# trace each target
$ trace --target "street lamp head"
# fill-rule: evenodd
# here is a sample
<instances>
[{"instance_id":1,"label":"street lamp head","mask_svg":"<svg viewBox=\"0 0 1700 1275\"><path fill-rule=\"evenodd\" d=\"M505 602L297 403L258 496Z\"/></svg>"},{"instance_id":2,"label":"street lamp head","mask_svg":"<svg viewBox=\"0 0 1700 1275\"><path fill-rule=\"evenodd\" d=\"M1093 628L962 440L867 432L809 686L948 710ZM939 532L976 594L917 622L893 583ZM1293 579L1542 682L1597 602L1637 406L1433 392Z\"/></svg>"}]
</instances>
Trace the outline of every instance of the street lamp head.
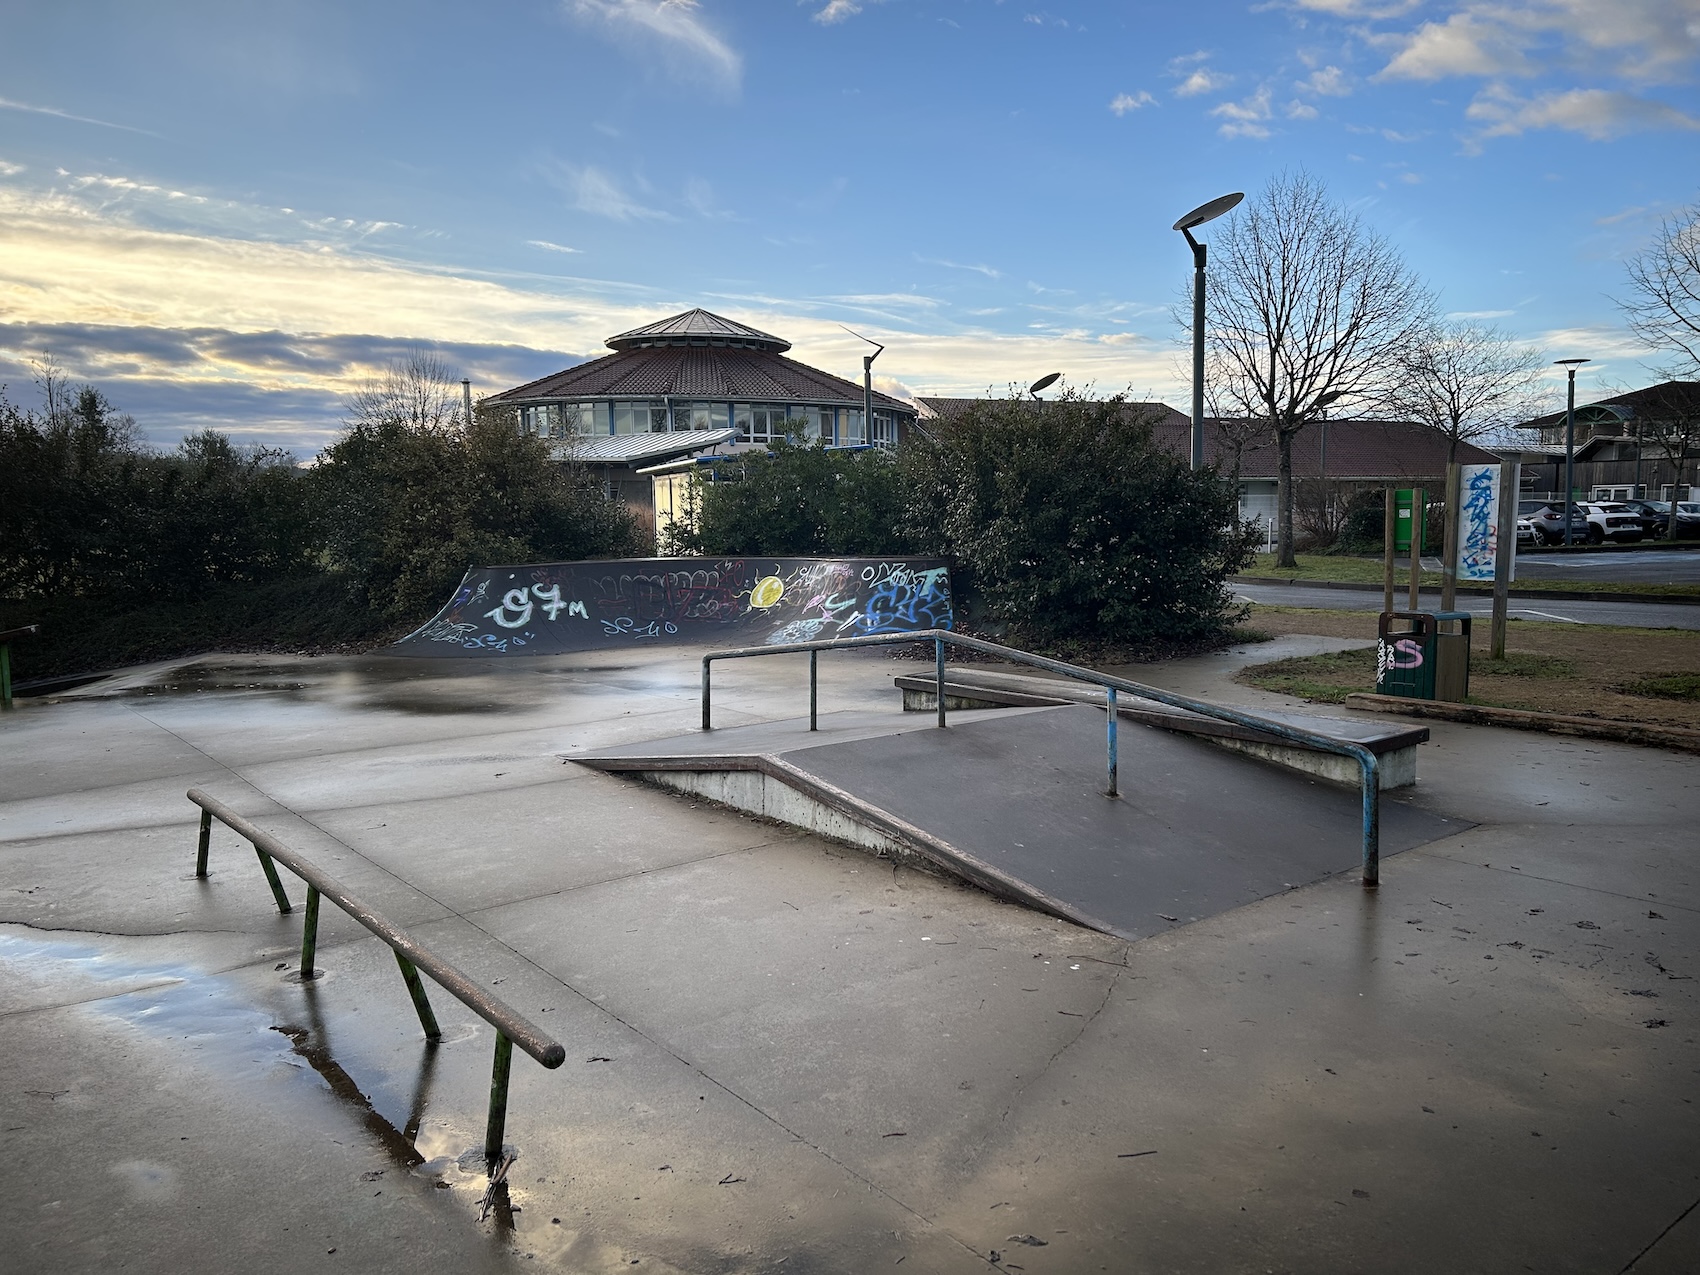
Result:
<instances>
[{"instance_id":1,"label":"street lamp head","mask_svg":"<svg viewBox=\"0 0 1700 1275\"><path fill-rule=\"evenodd\" d=\"M1567 358L1554 361L1556 365L1562 366L1579 365L1592 361L1588 358Z\"/></svg>"},{"instance_id":2,"label":"street lamp head","mask_svg":"<svg viewBox=\"0 0 1700 1275\"><path fill-rule=\"evenodd\" d=\"M1238 205L1244 198L1243 192L1235 192L1214 199L1194 209L1175 222L1171 228L1175 231L1188 231L1222 215Z\"/></svg>"},{"instance_id":3,"label":"street lamp head","mask_svg":"<svg viewBox=\"0 0 1700 1275\"><path fill-rule=\"evenodd\" d=\"M1062 375L1059 371L1044 375L1029 386L1029 394L1036 397L1040 391L1048 388L1059 380Z\"/></svg>"},{"instance_id":4,"label":"street lamp head","mask_svg":"<svg viewBox=\"0 0 1700 1275\"><path fill-rule=\"evenodd\" d=\"M1345 397L1345 391L1329 391L1319 396L1313 405L1313 409L1322 409Z\"/></svg>"}]
</instances>

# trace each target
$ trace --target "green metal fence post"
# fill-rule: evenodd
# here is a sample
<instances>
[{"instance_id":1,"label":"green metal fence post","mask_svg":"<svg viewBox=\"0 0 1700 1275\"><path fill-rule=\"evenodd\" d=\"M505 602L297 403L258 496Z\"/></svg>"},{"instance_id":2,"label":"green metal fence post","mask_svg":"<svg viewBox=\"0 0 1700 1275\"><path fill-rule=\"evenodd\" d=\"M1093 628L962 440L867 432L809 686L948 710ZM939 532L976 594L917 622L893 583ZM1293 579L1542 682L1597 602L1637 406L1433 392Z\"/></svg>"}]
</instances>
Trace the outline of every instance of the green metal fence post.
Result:
<instances>
[{"instance_id":1,"label":"green metal fence post","mask_svg":"<svg viewBox=\"0 0 1700 1275\"><path fill-rule=\"evenodd\" d=\"M270 855L256 845L255 849L280 913L287 914L293 909L276 871L275 865Z\"/></svg>"},{"instance_id":2,"label":"green metal fence post","mask_svg":"<svg viewBox=\"0 0 1700 1275\"><path fill-rule=\"evenodd\" d=\"M302 946L300 966L300 975L302 979L309 980L315 977L316 935L319 911L320 893L317 888L310 885L307 891L302 939Z\"/></svg>"},{"instance_id":3,"label":"green metal fence post","mask_svg":"<svg viewBox=\"0 0 1700 1275\"><path fill-rule=\"evenodd\" d=\"M485 1148L489 1169L493 1171L502 1154L512 1055L512 1041L498 1029L496 1037Z\"/></svg>"},{"instance_id":4,"label":"green metal fence post","mask_svg":"<svg viewBox=\"0 0 1700 1275\"><path fill-rule=\"evenodd\" d=\"M426 1037L433 1042L439 1040L442 1034L416 967L397 950L394 955L414 1004Z\"/></svg>"}]
</instances>

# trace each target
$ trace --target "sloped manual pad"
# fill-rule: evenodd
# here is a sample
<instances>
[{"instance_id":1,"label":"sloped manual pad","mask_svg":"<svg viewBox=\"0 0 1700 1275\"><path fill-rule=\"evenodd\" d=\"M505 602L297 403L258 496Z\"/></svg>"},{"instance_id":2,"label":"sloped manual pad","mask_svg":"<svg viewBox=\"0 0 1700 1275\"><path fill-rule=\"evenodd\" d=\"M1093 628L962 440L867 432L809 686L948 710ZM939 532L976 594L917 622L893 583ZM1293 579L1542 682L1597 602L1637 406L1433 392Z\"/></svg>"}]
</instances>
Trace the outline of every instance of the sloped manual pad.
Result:
<instances>
[{"instance_id":1,"label":"sloped manual pad","mask_svg":"<svg viewBox=\"0 0 1700 1275\"><path fill-rule=\"evenodd\" d=\"M1146 936L1357 867L1362 853L1359 793L1157 729L1124 725L1119 737L1120 798L1105 797L1104 718L1098 709L1070 706L963 715L944 730L907 721L882 729L869 713L838 725L829 715L814 736L799 721L724 729L571 758L596 768L665 778L670 773L761 772L901 841L939 865L991 890L1102 931L1130 938ZM1382 797L1381 853L1385 856L1442 838L1473 825Z\"/></svg>"}]
</instances>

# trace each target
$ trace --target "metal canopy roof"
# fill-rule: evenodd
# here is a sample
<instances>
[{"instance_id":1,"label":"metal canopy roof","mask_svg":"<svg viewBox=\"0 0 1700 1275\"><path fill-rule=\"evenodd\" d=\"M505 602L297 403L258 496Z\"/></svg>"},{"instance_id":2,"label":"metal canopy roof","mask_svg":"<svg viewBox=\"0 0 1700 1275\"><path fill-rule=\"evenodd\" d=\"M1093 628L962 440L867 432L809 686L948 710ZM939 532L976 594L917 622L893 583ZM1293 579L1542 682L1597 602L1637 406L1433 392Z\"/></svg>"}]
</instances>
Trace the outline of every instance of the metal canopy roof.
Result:
<instances>
[{"instance_id":1,"label":"metal canopy roof","mask_svg":"<svg viewBox=\"0 0 1700 1275\"><path fill-rule=\"evenodd\" d=\"M622 351L658 346L718 346L755 349L779 354L791 348L791 342L699 308L690 310L609 338L606 343L609 348Z\"/></svg>"},{"instance_id":2,"label":"metal canopy roof","mask_svg":"<svg viewBox=\"0 0 1700 1275\"><path fill-rule=\"evenodd\" d=\"M692 452L732 441L736 436L735 428L589 436L577 436L555 446L557 457L588 463L609 464L633 464Z\"/></svg>"}]
</instances>

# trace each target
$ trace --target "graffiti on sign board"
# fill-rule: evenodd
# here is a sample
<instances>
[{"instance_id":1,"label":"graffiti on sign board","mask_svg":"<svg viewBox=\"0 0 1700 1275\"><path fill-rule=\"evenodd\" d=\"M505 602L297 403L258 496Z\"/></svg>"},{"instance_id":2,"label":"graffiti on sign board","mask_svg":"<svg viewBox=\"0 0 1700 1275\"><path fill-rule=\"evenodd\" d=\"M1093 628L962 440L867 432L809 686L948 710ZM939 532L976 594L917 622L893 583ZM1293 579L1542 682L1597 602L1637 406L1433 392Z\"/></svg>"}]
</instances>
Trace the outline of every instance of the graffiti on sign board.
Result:
<instances>
[{"instance_id":1,"label":"graffiti on sign board","mask_svg":"<svg viewBox=\"0 0 1700 1275\"><path fill-rule=\"evenodd\" d=\"M475 568L469 571L446 606L435 617L391 647L393 653L420 655L542 654L644 643L726 641L779 643L846 638L954 626L948 565L937 559L746 559L649 559Z\"/></svg>"}]
</instances>

